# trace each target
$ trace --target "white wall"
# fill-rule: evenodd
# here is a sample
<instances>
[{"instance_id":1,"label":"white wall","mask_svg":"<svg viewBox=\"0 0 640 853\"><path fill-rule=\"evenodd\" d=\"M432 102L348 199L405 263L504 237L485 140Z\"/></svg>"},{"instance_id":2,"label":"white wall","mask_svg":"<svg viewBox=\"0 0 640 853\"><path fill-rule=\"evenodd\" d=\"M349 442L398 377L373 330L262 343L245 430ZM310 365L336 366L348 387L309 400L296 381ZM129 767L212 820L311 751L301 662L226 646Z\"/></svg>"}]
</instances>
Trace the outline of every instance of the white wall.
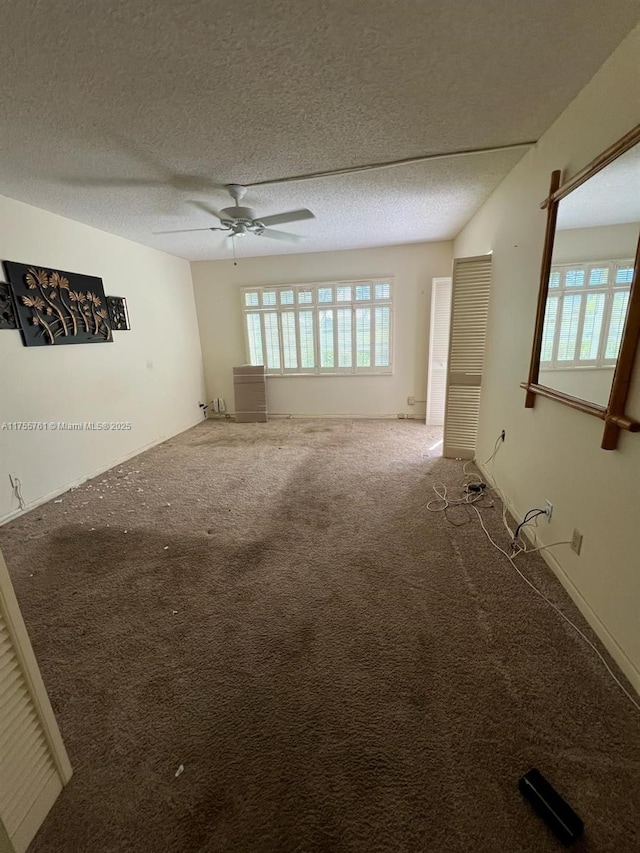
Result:
<instances>
[{"instance_id":1,"label":"white wall","mask_svg":"<svg viewBox=\"0 0 640 853\"><path fill-rule=\"evenodd\" d=\"M194 262L192 268L208 397L225 397L229 408L233 400L232 367L246 362L240 295L240 287L246 285L270 285L342 280L393 275L395 280L393 376L338 376L268 377L268 406L271 414L361 415L376 417L406 412L425 417L425 402L407 406L407 396L425 401L431 283L433 277L451 275L452 243L437 243L404 245L361 250L274 256L238 260L237 268L231 261Z\"/></svg>"},{"instance_id":2,"label":"white wall","mask_svg":"<svg viewBox=\"0 0 640 853\"><path fill-rule=\"evenodd\" d=\"M24 499L30 506L200 421L198 405L204 394L201 355L189 263L16 201L0 197L0 258L102 277L106 295L125 296L128 306L132 331L114 332L114 343L25 348L19 331L0 330L0 522L18 509L8 478L9 473L19 474ZM2 429L2 422L16 421L51 422L116 421L132 423L130 432L27 432Z\"/></svg>"},{"instance_id":3,"label":"white wall","mask_svg":"<svg viewBox=\"0 0 640 853\"><path fill-rule=\"evenodd\" d=\"M493 250L493 286L477 458L486 460L501 429L506 428L506 441L495 461L495 476L519 514L550 499L554 505L553 520L537 529L545 543L569 539L575 526L585 533L582 554L578 557L566 546L554 548L550 563L632 682L640 691L640 547L638 543L638 520L640 516L640 434L623 433L617 452L601 451L602 421L540 397L533 409L524 409L524 392L518 385L527 377L546 217L538 204L547 195L551 170L561 168L568 178L640 121L638 94L638 57L640 53L640 26L625 41L533 149L524 157L460 234L455 244L455 256L476 255ZM640 357L636 363L629 413L640 419Z\"/></svg>"},{"instance_id":4,"label":"white wall","mask_svg":"<svg viewBox=\"0 0 640 853\"><path fill-rule=\"evenodd\" d=\"M602 406L607 406L610 394L614 370L614 365L600 368L587 367L583 368L549 369L540 369L539 378L540 383L556 390Z\"/></svg>"},{"instance_id":5,"label":"white wall","mask_svg":"<svg viewBox=\"0 0 640 853\"><path fill-rule=\"evenodd\" d=\"M575 229L557 230L554 241L553 264L635 258L640 223L626 223L623 224Z\"/></svg>"}]
</instances>

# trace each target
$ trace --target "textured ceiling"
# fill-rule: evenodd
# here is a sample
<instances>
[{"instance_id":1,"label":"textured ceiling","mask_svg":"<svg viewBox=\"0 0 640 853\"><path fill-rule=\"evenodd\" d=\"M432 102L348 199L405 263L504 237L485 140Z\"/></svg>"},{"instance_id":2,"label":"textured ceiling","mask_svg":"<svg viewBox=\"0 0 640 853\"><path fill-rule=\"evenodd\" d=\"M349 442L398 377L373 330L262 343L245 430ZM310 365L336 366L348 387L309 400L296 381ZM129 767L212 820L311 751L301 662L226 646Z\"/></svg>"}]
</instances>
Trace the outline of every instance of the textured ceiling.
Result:
<instances>
[{"instance_id":1,"label":"textured ceiling","mask_svg":"<svg viewBox=\"0 0 640 853\"><path fill-rule=\"evenodd\" d=\"M640 222L640 143L615 160L560 201L558 208L557 229L571 229Z\"/></svg>"},{"instance_id":2,"label":"textured ceiling","mask_svg":"<svg viewBox=\"0 0 640 853\"><path fill-rule=\"evenodd\" d=\"M2 80L0 140L0 193L190 259L228 257L229 249L220 233L153 236L152 231L216 225L189 200L209 201L220 208L229 200L215 184L254 182L276 177L438 152L507 144L539 138L638 21L638 0L537 0L431 0L248 0L238 3L209 0L59 0L55 3L2 0ZM447 160L342 178L255 188L244 201L264 215L303 206L313 209L317 219L289 227L309 239L295 246L252 236L237 244L241 255L327 250L453 237L522 155L522 151ZM121 187L108 184L119 179L148 179L158 186Z\"/></svg>"}]
</instances>

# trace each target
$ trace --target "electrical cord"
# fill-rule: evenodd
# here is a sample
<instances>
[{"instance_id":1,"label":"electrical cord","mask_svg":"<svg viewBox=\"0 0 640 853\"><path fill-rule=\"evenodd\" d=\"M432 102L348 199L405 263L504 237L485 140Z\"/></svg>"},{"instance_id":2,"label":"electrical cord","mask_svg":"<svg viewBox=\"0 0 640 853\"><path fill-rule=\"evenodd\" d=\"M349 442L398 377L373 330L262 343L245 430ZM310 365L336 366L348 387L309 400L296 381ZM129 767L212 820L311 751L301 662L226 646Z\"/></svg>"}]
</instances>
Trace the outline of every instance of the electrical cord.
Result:
<instances>
[{"instance_id":1,"label":"electrical cord","mask_svg":"<svg viewBox=\"0 0 640 853\"><path fill-rule=\"evenodd\" d=\"M522 527L529 522L541 515L546 515L546 511L542 509L538 508L533 508L526 512L522 522L517 526L516 531L516 535ZM534 515L531 514L534 513Z\"/></svg>"},{"instance_id":2,"label":"electrical cord","mask_svg":"<svg viewBox=\"0 0 640 853\"><path fill-rule=\"evenodd\" d=\"M509 525L507 518L507 505L503 495L499 488L494 485L487 488L495 493L502 505L502 517L503 523L510 537L513 558L522 553L533 553L562 544L572 544L570 540L565 540L534 548L528 547L521 534L524 528L532 524L537 528L539 516L548 514L543 510L529 510L525 516L525 520L513 531ZM536 513L532 518L528 519L527 516L532 512Z\"/></svg>"},{"instance_id":3,"label":"electrical cord","mask_svg":"<svg viewBox=\"0 0 640 853\"><path fill-rule=\"evenodd\" d=\"M501 491L495 484L495 478L493 474L493 462L503 441L502 433L497 439L492 453L484 465L491 465L490 472L493 485L486 485L479 473L467 470L469 465L475 464L475 460L469 460L463 464L464 484L462 490L462 497L458 499L449 498L446 486L440 482L432 485L437 497L428 502L427 509L433 512L443 512L452 526L460 526L468 522L456 523L451 521L446 512L452 506L463 506L468 514L472 509L476 514L482 528L490 543L502 554L506 557L521 579L567 623L578 634L597 656L613 680L639 712L640 704L621 682L596 646L575 623L570 620L520 569L514 559L522 553L531 554L557 546L571 544L571 541L561 541L534 548L528 548L521 537L522 530L531 523L537 526L537 519L542 515L547 515L546 511L539 508L530 509L525 515L522 522L512 531L507 520L506 501ZM494 541L484 523L481 513L475 504L487 496L492 491L502 503L502 517L503 523L510 537L512 552L510 555ZM443 505L435 507L431 505L438 502ZM486 508L494 506L493 500ZM472 489L473 484L478 488Z\"/></svg>"},{"instance_id":4,"label":"electrical cord","mask_svg":"<svg viewBox=\"0 0 640 853\"><path fill-rule=\"evenodd\" d=\"M502 504L502 521L505 528L513 541L514 537L514 533L509 525L507 518L507 506L503 496L500 490L495 484L495 477L493 473L493 463L498 452L504 441L502 432L497 438L495 442L493 451L489 458L485 461L484 465L489 465L489 472L492 483L489 487L498 497ZM475 464L475 459L467 462L463 468L465 471L467 465L471 463Z\"/></svg>"},{"instance_id":5,"label":"electrical cord","mask_svg":"<svg viewBox=\"0 0 640 853\"><path fill-rule=\"evenodd\" d=\"M520 534L525 527L532 523L536 525L539 517L547 514L545 510L538 508L531 509L525 515L522 522L512 531L506 519L506 502L497 486L486 486L479 473L468 470L469 465L474 464L474 460L468 460L463 466L463 473L465 480L461 499L452 499L448 497L447 487L442 483L436 483L432 487L438 497L427 504L427 510L435 512L442 511L453 526L460 526L469 522L456 523L449 518L447 511L450 507L463 505L469 515L471 508L477 515L483 530L490 541L510 562L522 579L566 621L594 650L616 682L636 706L640 708L612 671L598 650L576 625L552 602L519 570L514 559L522 553L533 553L564 544L571 544L571 541L561 541L531 549L527 547ZM512 553L508 554L492 539L485 526L480 512L476 505L489 492L495 492L502 504L503 510L502 515L504 525L510 536ZM502 437L498 436L493 452L484 464L492 464L502 442ZM434 502L441 502L441 506L433 507ZM493 501L486 508L495 506ZM476 489L471 488L476 484Z\"/></svg>"},{"instance_id":6,"label":"electrical cord","mask_svg":"<svg viewBox=\"0 0 640 853\"><path fill-rule=\"evenodd\" d=\"M461 487L462 494L460 498L450 498L445 484L441 482L434 483L432 487L437 497L430 500L425 507L431 512L443 512L451 523L446 511L453 506L468 505L482 501L494 488L485 483L479 473L467 470L469 465L474 464L474 459L466 461L463 467L464 482ZM503 437L499 436L494 447L493 452L484 464L489 464L494 458L498 450ZM494 506L493 500L486 508ZM433 504L442 504L438 506Z\"/></svg>"},{"instance_id":7,"label":"electrical cord","mask_svg":"<svg viewBox=\"0 0 640 853\"><path fill-rule=\"evenodd\" d=\"M537 548L530 548L522 537L521 533L525 526L529 526L530 523L537 528L540 515L536 515L529 521L521 525L521 528L517 536L511 543L512 551L512 556L516 556L521 553L533 553L534 551L543 550L546 548L552 546L541 546ZM571 544L571 540L565 540L556 544ZM545 512L540 514L546 516Z\"/></svg>"},{"instance_id":8,"label":"electrical cord","mask_svg":"<svg viewBox=\"0 0 640 853\"><path fill-rule=\"evenodd\" d=\"M547 511L537 508L527 511L523 520L516 528L513 539L512 547L516 547L520 532L525 526L542 515L547 515ZM536 513L530 519L529 517L531 513ZM527 550L526 547L522 550Z\"/></svg>"},{"instance_id":9,"label":"electrical cord","mask_svg":"<svg viewBox=\"0 0 640 853\"><path fill-rule=\"evenodd\" d=\"M490 543L507 558L519 576L533 591L558 613L561 618L574 629L574 630L594 652L600 660L614 681L635 707L640 711L640 704L626 688L613 671L604 657L592 641L546 596L526 577L516 564L514 557L510 555L493 540L485 525L480 512L476 507L472 506L478 517L481 526ZM563 542L545 546L533 550L538 551L559 544L571 544Z\"/></svg>"},{"instance_id":10,"label":"electrical cord","mask_svg":"<svg viewBox=\"0 0 640 853\"><path fill-rule=\"evenodd\" d=\"M513 532L507 520L507 504L501 491L495 484L495 478L493 472L493 462L504 441L502 432L495 441L493 451L484 464L490 466L490 476L494 484L487 486L487 490L495 493L502 505L502 518L503 524L510 537L513 555L516 556L521 553L533 553L533 551L541 550L552 545L534 549L529 549L521 536L522 530L532 522L537 526L537 518L541 515L546 515L547 511L536 507L526 513L522 523ZM475 459L467 461L463 466L463 472L466 478L474 477L482 483L482 477L478 474L467 470L468 466L475 463ZM537 513L530 520L529 517L531 512ZM554 543L555 544L571 544L570 542Z\"/></svg>"},{"instance_id":11,"label":"electrical cord","mask_svg":"<svg viewBox=\"0 0 640 853\"><path fill-rule=\"evenodd\" d=\"M591 640L540 590L527 578L515 563L515 558L522 553L533 553L557 546L571 544L571 541L561 541L534 548L527 548L520 535L524 527L532 523L537 526L537 520L541 514L547 515L545 511L537 510L530 510L517 529L517 537L510 527L507 520L506 501L501 491L495 484L495 477L493 473L493 462L502 442L502 434L496 441L493 452L485 463L490 466L489 474L494 484L488 488L495 493L502 504L502 513L503 523L511 538L512 554L509 554L495 542L487 530L480 512L476 506L472 504L471 508L476 514L483 530L491 544L508 559L510 563L522 580L560 616L578 634L597 656L615 683L633 704L636 709L640 711L640 704L615 674L605 658ZM472 472L467 472L467 466L476 460L471 460L462 467L465 477L474 476ZM530 513L534 511L538 512L532 519L525 520ZM518 546L518 539L522 544Z\"/></svg>"},{"instance_id":12,"label":"electrical cord","mask_svg":"<svg viewBox=\"0 0 640 853\"><path fill-rule=\"evenodd\" d=\"M521 550L516 553L514 557L522 553L532 554L559 545L570 545L572 544L571 540L564 540L531 549Z\"/></svg>"},{"instance_id":13,"label":"electrical cord","mask_svg":"<svg viewBox=\"0 0 640 853\"><path fill-rule=\"evenodd\" d=\"M26 504L23 498L21 491L22 486L20 478L10 475L9 476L10 480L14 494L14 495L18 501L20 510L24 510L26 508Z\"/></svg>"},{"instance_id":14,"label":"electrical cord","mask_svg":"<svg viewBox=\"0 0 640 853\"><path fill-rule=\"evenodd\" d=\"M437 497L430 500L426 505L426 509L431 512L443 512L448 521L454 526L460 526L472 520L472 516L469 517L467 522L457 523L453 522L449 516L448 511L451 507L466 506L483 501L486 497L484 485L476 490L469 489L467 484L462 485L462 494L460 498L449 497L448 489L443 482L434 483L432 487ZM493 501L485 507L488 508L494 506Z\"/></svg>"}]
</instances>

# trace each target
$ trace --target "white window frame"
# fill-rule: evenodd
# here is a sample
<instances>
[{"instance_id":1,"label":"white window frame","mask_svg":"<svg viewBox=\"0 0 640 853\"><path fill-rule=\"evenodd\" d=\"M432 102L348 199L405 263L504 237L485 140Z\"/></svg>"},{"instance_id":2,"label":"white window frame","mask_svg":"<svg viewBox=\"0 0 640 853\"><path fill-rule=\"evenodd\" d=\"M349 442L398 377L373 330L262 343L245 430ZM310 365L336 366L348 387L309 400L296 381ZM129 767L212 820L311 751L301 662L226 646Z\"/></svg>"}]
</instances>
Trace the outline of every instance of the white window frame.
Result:
<instances>
[{"instance_id":1,"label":"white window frame","mask_svg":"<svg viewBox=\"0 0 640 853\"><path fill-rule=\"evenodd\" d=\"M270 286L242 286L241 291L241 301L247 363L251 363L250 345L247 315L259 314L264 365L267 376L337 376L388 375L393 373L394 325L394 277L380 277L371 279L346 280ZM389 364L385 366L375 366L375 311L377 307L389 308ZM356 311L361 308L370 309L370 367L357 367ZM351 310L351 367L338 367L338 335L337 310ZM324 310L333 310L333 367L320 366L320 312ZM314 367L302 368L299 313L311 310L313 317ZM264 316L269 312L277 314L280 368L271 368L267 366ZM297 368L285 368L282 327L282 315L294 312L295 316ZM355 300L355 286L370 286L370 299ZM375 288L377 284L389 285L389 299L375 299ZM352 298L347 301L337 301L339 287L351 287ZM331 301L319 301L318 294L320 289L332 289ZM276 293L276 305L264 305L264 293ZM298 293L308 291L312 293L311 302L299 303ZM258 305L246 305L246 294L258 294ZM293 303L282 303L282 293L293 291Z\"/></svg>"},{"instance_id":2,"label":"white window frame","mask_svg":"<svg viewBox=\"0 0 640 853\"><path fill-rule=\"evenodd\" d=\"M551 266L550 283L555 272L560 278L559 286L548 288L547 302L554 297L558 298L551 360L543 361L541 352L540 368L546 370L587 369L614 367L618 358L606 358L605 355L614 297L618 292L630 292L630 283L616 284L617 273L619 269L633 267L635 259L617 259L611 260L555 264ZM582 339L588 294L605 294L605 302L596 359L582 359L574 356L579 355ZM562 311L565 296L581 295L580 308L573 359L559 359L558 355L562 322ZM592 269L609 268L608 281L606 285L588 285ZM566 286L566 276L569 271L584 271L584 283L580 286Z\"/></svg>"}]
</instances>

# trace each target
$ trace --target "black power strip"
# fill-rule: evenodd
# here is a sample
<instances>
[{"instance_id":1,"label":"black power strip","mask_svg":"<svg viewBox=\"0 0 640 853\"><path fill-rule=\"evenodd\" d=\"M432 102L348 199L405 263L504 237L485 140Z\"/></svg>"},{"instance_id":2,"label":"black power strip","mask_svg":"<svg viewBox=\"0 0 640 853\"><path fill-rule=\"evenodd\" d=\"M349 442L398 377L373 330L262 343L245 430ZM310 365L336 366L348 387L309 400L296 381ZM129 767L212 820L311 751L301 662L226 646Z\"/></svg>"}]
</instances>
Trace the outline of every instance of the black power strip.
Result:
<instances>
[{"instance_id":1,"label":"black power strip","mask_svg":"<svg viewBox=\"0 0 640 853\"><path fill-rule=\"evenodd\" d=\"M537 769L533 768L519 780L519 788L525 798L529 800L536 811L564 844L570 844L578 840L584 831L584 823L569 805Z\"/></svg>"}]
</instances>

